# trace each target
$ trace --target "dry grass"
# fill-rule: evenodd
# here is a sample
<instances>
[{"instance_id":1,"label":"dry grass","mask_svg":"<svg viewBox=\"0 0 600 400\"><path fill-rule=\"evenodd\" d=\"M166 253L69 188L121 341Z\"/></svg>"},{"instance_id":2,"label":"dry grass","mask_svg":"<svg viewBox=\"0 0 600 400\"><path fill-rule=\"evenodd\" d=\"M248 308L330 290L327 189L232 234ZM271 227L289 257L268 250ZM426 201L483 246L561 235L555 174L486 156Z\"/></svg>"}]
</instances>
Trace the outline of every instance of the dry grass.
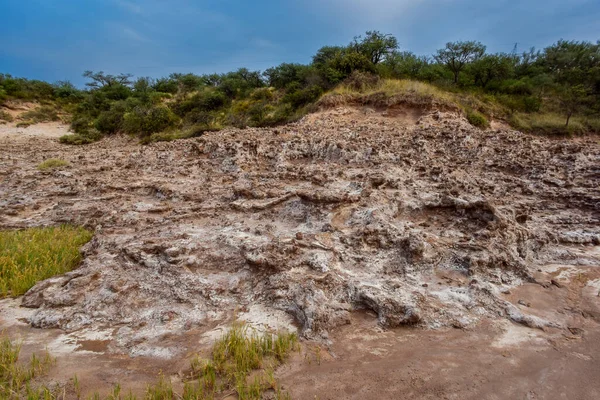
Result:
<instances>
[{"instance_id":1,"label":"dry grass","mask_svg":"<svg viewBox=\"0 0 600 400\"><path fill-rule=\"evenodd\" d=\"M43 171L50 170L70 165L67 161L61 159L51 158L53 159L48 159L44 161L37 166L38 170Z\"/></svg>"},{"instance_id":2,"label":"dry grass","mask_svg":"<svg viewBox=\"0 0 600 400\"><path fill-rule=\"evenodd\" d=\"M598 120L588 119L588 120L578 117L572 117L567 127L566 124L566 117L555 113L534 113L530 114L522 113L515 113L510 120L510 124L517 129L526 132L554 135L571 135L584 134L590 132L594 132L594 124L598 124L598 128L600 128L600 123Z\"/></svg>"},{"instance_id":3,"label":"dry grass","mask_svg":"<svg viewBox=\"0 0 600 400\"><path fill-rule=\"evenodd\" d=\"M0 231L0 297L15 296L22 295L39 281L70 271L81 262L80 247L91 239L93 234L84 228L65 225L60 227L32 228L24 230Z\"/></svg>"},{"instance_id":4,"label":"dry grass","mask_svg":"<svg viewBox=\"0 0 600 400\"><path fill-rule=\"evenodd\" d=\"M11 114L3 110L0 110L0 121L12 122L14 119Z\"/></svg>"},{"instance_id":5,"label":"dry grass","mask_svg":"<svg viewBox=\"0 0 600 400\"><path fill-rule=\"evenodd\" d=\"M370 105L380 107L388 107L396 105L405 105L410 107L447 109L451 109L455 110L459 108L452 93L445 92L432 85L422 82L407 80L384 79L373 85L362 90L358 90L347 85L341 85L322 97L317 104L322 107L334 107L344 105Z\"/></svg>"},{"instance_id":6,"label":"dry grass","mask_svg":"<svg viewBox=\"0 0 600 400\"><path fill-rule=\"evenodd\" d=\"M18 118L29 124L33 124L37 123L55 121L60 121L59 111L56 107L47 105L42 105L33 110L22 113Z\"/></svg>"}]
</instances>

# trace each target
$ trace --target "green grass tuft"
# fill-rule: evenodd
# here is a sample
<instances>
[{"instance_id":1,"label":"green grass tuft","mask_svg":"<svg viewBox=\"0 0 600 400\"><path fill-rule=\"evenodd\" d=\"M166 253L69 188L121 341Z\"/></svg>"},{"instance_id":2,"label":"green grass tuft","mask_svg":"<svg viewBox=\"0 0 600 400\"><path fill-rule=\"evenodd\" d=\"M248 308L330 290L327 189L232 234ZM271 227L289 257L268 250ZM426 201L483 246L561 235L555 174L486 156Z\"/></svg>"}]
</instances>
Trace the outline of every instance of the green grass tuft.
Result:
<instances>
[{"instance_id":1,"label":"green grass tuft","mask_svg":"<svg viewBox=\"0 0 600 400\"><path fill-rule=\"evenodd\" d=\"M81 260L80 247L91 239L93 234L84 228L65 225L60 227L32 228L24 230L0 231L0 297L15 296L22 295L39 281L67 272L77 267Z\"/></svg>"},{"instance_id":2,"label":"green grass tuft","mask_svg":"<svg viewBox=\"0 0 600 400\"><path fill-rule=\"evenodd\" d=\"M69 164L66 160L51 158L53 159L48 159L39 164L37 167L40 171L43 171L50 170L70 165Z\"/></svg>"},{"instance_id":3,"label":"green grass tuft","mask_svg":"<svg viewBox=\"0 0 600 400\"><path fill-rule=\"evenodd\" d=\"M469 123L476 127L483 129L489 128L490 124L486 117L482 114L476 111L472 110L467 110L466 115L467 119Z\"/></svg>"},{"instance_id":4,"label":"green grass tuft","mask_svg":"<svg viewBox=\"0 0 600 400\"><path fill-rule=\"evenodd\" d=\"M49 390L46 388L37 389L32 386L32 381L38 376L46 372L53 363L52 357L47 353L41 359L33 355L29 362L20 364L19 359L21 348L20 344L4 337L0 339L0 398L3 399L15 400L25 398L34 400L39 399L53 398Z\"/></svg>"}]
</instances>

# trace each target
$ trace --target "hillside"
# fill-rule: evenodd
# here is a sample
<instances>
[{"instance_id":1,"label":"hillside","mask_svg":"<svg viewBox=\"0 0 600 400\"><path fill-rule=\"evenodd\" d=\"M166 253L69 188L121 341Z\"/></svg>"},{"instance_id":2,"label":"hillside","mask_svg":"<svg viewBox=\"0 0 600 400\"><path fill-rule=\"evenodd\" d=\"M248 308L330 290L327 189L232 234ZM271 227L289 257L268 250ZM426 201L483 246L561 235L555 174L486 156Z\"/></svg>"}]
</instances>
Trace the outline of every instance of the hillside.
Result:
<instances>
[{"instance_id":1,"label":"hillside","mask_svg":"<svg viewBox=\"0 0 600 400\"><path fill-rule=\"evenodd\" d=\"M29 338L24 347L28 353L51 341L50 349L67 368L49 373L52 380L68 382L75 370L87 385L104 390L116 381L140 391L140 382L152 381L160 368L180 388L183 364L236 318L256 327L297 331L304 341L304 353L276 373L294 398L338 398L335 387L357 387L343 398L370 398L379 379L389 383L390 394L414 397L493 393L506 398L527 389L541 397L556 390L590 399L599 393L597 364L570 355L599 353L600 315L596 294L600 288L599 256L600 147L595 137L557 138L520 133L499 122L484 130L469 124L460 108L445 105L432 96L424 98L433 106L415 106L414 89L409 101L400 97L384 104L338 92L322 99L322 109L293 123L272 128L225 129L195 138L139 145L137 139L117 134L86 146L67 146L50 137L10 135L0 137L1 211L0 230L59 224L83 225L94 232L93 240L83 248L83 263L75 271L38 283L22 299L23 310L15 306L22 300L2 300L2 330ZM549 363L543 382L529 369L521 370L514 384L492 386L510 365L533 365ZM395 375L412 345L438 349L411 365L410 375ZM364 358L371 362L360 367L365 377L376 375L378 380L358 378L339 371ZM429 362L458 365L431 377ZM65 161L55 168L39 170L38 165L49 158ZM480 377L474 384L455 373L457 368ZM578 379L565 379L560 364L577 373ZM463 348L474 349L470 359L455 355ZM31 328L62 328L62 333Z\"/></svg>"}]
</instances>

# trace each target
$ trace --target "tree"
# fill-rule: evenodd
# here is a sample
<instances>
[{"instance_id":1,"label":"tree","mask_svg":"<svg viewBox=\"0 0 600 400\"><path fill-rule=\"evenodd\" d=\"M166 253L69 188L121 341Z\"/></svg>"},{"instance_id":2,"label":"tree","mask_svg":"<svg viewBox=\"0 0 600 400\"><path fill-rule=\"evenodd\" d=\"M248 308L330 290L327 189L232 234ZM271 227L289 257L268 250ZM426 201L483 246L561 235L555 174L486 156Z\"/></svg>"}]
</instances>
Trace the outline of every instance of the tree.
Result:
<instances>
[{"instance_id":1,"label":"tree","mask_svg":"<svg viewBox=\"0 0 600 400\"><path fill-rule=\"evenodd\" d=\"M465 66L482 57L485 53L486 47L479 42L473 41L460 41L458 42L451 42L447 43L444 49L440 49L434 57L440 63L444 64L454 75L454 84L458 83L459 74L465 67Z\"/></svg>"},{"instance_id":2,"label":"tree","mask_svg":"<svg viewBox=\"0 0 600 400\"><path fill-rule=\"evenodd\" d=\"M589 97L588 91L586 89L583 85L575 85L563 84L556 87L556 93L559 99L560 104L566 115L566 120L565 127L568 127L572 115L579 111L582 106L588 101Z\"/></svg>"},{"instance_id":3,"label":"tree","mask_svg":"<svg viewBox=\"0 0 600 400\"><path fill-rule=\"evenodd\" d=\"M485 55L474 61L471 65L470 71L473 76L476 85L486 88L491 81L495 79L506 79L510 77L514 69L514 57L504 54L491 54L489 55Z\"/></svg>"},{"instance_id":4,"label":"tree","mask_svg":"<svg viewBox=\"0 0 600 400\"><path fill-rule=\"evenodd\" d=\"M354 49L357 52L364 55L375 65L383 61L399 47L397 39L392 34L383 34L378 31L367 31L364 38L360 36L355 37L349 47Z\"/></svg>"},{"instance_id":5,"label":"tree","mask_svg":"<svg viewBox=\"0 0 600 400\"><path fill-rule=\"evenodd\" d=\"M124 74L114 75L106 74L102 71L94 73L95 72L87 70L83 74L83 76L92 80L85 85L93 89L98 89L104 87L119 86L117 85L128 86L132 84L131 78L134 76L131 74Z\"/></svg>"},{"instance_id":6,"label":"tree","mask_svg":"<svg viewBox=\"0 0 600 400\"><path fill-rule=\"evenodd\" d=\"M394 78L406 78L419 79L424 69L428 67L429 61L427 57L423 56L418 56L411 52L406 51L404 52L396 52L396 51L386 57L385 61L379 65L379 71L383 67L385 72L387 70L389 75Z\"/></svg>"},{"instance_id":7,"label":"tree","mask_svg":"<svg viewBox=\"0 0 600 400\"><path fill-rule=\"evenodd\" d=\"M269 86L280 89L285 88L289 85L294 82L302 83L307 70L311 68L302 64L284 63L278 66L267 69L263 74L267 79Z\"/></svg>"},{"instance_id":8,"label":"tree","mask_svg":"<svg viewBox=\"0 0 600 400\"><path fill-rule=\"evenodd\" d=\"M341 46L325 46L320 48L317 52L313 57L313 64L318 67L321 67L327 64L327 63L346 50L346 48Z\"/></svg>"},{"instance_id":9,"label":"tree","mask_svg":"<svg viewBox=\"0 0 600 400\"><path fill-rule=\"evenodd\" d=\"M591 76L588 72L596 68L600 68L600 44L594 44L590 42L582 41L583 42L559 40L557 43L544 49L543 55L539 61L544 68L554 76L557 82L564 83L568 83L572 85L584 84L591 84L590 80Z\"/></svg>"}]
</instances>

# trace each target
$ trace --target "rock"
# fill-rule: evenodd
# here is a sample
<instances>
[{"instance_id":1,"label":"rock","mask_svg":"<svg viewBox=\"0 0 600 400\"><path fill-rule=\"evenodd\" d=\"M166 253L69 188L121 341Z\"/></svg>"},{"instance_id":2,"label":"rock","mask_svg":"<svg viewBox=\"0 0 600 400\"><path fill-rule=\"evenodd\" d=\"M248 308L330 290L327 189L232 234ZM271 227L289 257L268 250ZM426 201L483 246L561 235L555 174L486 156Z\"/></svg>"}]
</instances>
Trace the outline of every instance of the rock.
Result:
<instances>
[{"instance_id":1,"label":"rock","mask_svg":"<svg viewBox=\"0 0 600 400\"><path fill-rule=\"evenodd\" d=\"M554 279L552 279L550 283L558 288L562 288L564 287L561 283Z\"/></svg>"},{"instance_id":2,"label":"rock","mask_svg":"<svg viewBox=\"0 0 600 400\"><path fill-rule=\"evenodd\" d=\"M23 306L36 308L31 325L74 330L89 325L122 329L123 343L228 321L239 309L256 305L294 317L302 335L324 340L332 329L349 322L351 312L361 309L373 310L381 326L464 327L481 318L505 318L537 328L552 325L505 304L500 295L525 282L533 282L533 272L553 260L566 265L581 256L563 246L596 244L600 236L597 215L600 193L589 188L599 187L597 168L600 146L593 137L577 138L580 148L568 158L551 150L563 139L530 136L508 129L482 131L473 127L456 111L436 111L420 116L418 125L398 118L382 117L378 110L367 115L347 106L308 115L287 127L232 129L205 133L202 137L140 146L136 141L116 135L85 147L64 146L50 139L33 142L5 141L0 148L0 169L3 173L0 188L0 230L34 225L79 224L95 229L95 239L83 249L83 261L74 273L40 282L23 297ZM47 154L72 161L67 175L40 175L35 168L42 155Z\"/></svg>"}]
</instances>

